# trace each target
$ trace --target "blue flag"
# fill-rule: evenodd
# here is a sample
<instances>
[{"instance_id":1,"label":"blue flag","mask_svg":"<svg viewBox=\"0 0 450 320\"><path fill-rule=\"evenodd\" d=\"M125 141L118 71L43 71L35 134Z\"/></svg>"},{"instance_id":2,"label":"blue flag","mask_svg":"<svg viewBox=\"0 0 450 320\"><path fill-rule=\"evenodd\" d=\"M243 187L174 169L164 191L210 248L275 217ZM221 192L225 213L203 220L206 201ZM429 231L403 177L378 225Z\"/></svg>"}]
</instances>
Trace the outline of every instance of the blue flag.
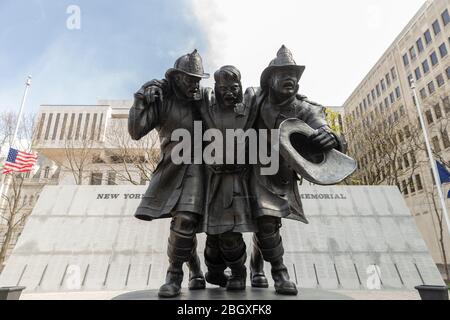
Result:
<instances>
[{"instance_id":1,"label":"blue flag","mask_svg":"<svg viewBox=\"0 0 450 320\"><path fill-rule=\"evenodd\" d=\"M436 161L437 165L437 167L439 175L441 182L441 184L448 183L450 182L450 172L438 161Z\"/></svg>"}]
</instances>

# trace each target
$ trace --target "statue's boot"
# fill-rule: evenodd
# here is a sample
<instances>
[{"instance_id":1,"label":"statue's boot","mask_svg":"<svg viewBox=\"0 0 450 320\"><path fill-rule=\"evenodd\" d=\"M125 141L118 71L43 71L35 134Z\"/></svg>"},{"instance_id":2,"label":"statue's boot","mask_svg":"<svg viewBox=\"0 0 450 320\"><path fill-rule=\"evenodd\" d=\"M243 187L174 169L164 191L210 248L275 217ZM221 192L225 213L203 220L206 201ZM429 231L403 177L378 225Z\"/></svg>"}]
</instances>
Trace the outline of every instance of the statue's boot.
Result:
<instances>
[{"instance_id":1,"label":"statue's boot","mask_svg":"<svg viewBox=\"0 0 450 320\"><path fill-rule=\"evenodd\" d=\"M269 287L267 278L266 278L264 270L264 260L260 251L255 242L254 244L250 262L250 272L251 286L259 288L267 288Z\"/></svg>"},{"instance_id":2,"label":"statue's boot","mask_svg":"<svg viewBox=\"0 0 450 320\"><path fill-rule=\"evenodd\" d=\"M227 267L224 261L220 251L219 244L219 240L218 236L211 235L207 235L205 249L204 253L205 263L208 269L207 273L205 274L205 278L208 283L222 287L226 287L228 281L228 277L224 272Z\"/></svg>"},{"instance_id":3,"label":"statue's boot","mask_svg":"<svg viewBox=\"0 0 450 320\"><path fill-rule=\"evenodd\" d=\"M198 217L192 213L184 212L175 213L171 223L167 252L170 264L166 276L166 282L160 289L158 295L164 298L170 298L178 296L181 291L181 285L183 278L183 272L182 267L184 262L193 262L194 270L194 274L199 275L200 265L199 261L192 260L193 257L196 250L196 235L195 231L198 223Z\"/></svg>"},{"instance_id":4,"label":"statue's boot","mask_svg":"<svg viewBox=\"0 0 450 320\"><path fill-rule=\"evenodd\" d=\"M165 284L160 287L158 294L159 297L164 298L171 298L175 297L179 295L181 290L181 286L183 279L183 272L182 268L183 262L172 262L169 267L167 272Z\"/></svg>"},{"instance_id":5,"label":"statue's boot","mask_svg":"<svg viewBox=\"0 0 450 320\"><path fill-rule=\"evenodd\" d=\"M277 293L284 295L297 295L298 291L295 283L290 280L289 274L287 268L284 264L282 258L272 263L272 269L271 271L274 282L274 286Z\"/></svg>"},{"instance_id":6,"label":"statue's boot","mask_svg":"<svg viewBox=\"0 0 450 320\"><path fill-rule=\"evenodd\" d=\"M246 284L247 272L245 264L246 254L245 254L236 261L232 262L227 262L227 264L231 270L231 274L226 285L226 289L229 291L238 291L246 289Z\"/></svg>"},{"instance_id":7,"label":"statue's boot","mask_svg":"<svg viewBox=\"0 0 450 320\"><path fill-rule=\"evenodd\" d=\"M271 271L274 282L275 289L277 293L285 295L297 295L298 291L295 284L290 280L287 268L286 267L283 262L284 249L281 235L279 230L281 226L281 219L272 217L263 217L258 220L258 227L259 231L255 234L254 241L254 245L258 247L265 261L270 262L272 267Z\"/></svg>"},{"instance_id":8,"label":"statue's boot","mask_svg":"<svg viewBox=\"0 0 450 320\"><path fill-rule=\"evenodd\" d=\"M188 261L189 273L189 284L188 286L189 290L201 290L206 288L206 285L205 278L201 269L201 265L200 260L196 251L197 250L193 250L192 258Z\"/></svg>"},{"instance_id":9,"label":"statue's boot","mask_svg":"<svg viewBox=\"0 0 450 320\"><path fill-rule=\"evenodd\" d=\"M228 291L234 291L245 290L246 286L247 271L245 264L247 257L246 246L241 233L233 233L231 232L220 235L220 247L223 258L227 267L231 268L231 275L228 280L226 287Z\"/></svg>"}]
</instances>

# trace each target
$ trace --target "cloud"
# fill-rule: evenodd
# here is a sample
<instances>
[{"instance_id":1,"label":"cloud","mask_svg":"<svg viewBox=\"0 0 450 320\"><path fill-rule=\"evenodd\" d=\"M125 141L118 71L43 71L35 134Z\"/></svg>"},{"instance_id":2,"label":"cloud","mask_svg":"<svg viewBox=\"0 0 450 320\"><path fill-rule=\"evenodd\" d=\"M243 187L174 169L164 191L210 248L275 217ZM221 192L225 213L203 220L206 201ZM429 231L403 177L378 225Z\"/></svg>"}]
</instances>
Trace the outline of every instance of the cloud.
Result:
<instances>
[{"instance_id":1,"label":"cloud","mask_svg":"<svg viewBox=\"0 0 450 320\"><path fill-rule=\"evenodd\" d=\"M275 56L278 49L284 44L292 51L297 63L306 65L306 70L301 83L301 91L312 99L328 105L341 105L424 2L423 0L371 0L367 1L351 0L318 0L314 1L306 0L249 1L235 0L193 0L190 7L207 37L208 50L202 53L207 70L212 73L222 65L233 64L242 71L244 86L259 86L259 77L262 71ZM211 85L213 80L206 83Z\"/></svg>"}]
</instances>

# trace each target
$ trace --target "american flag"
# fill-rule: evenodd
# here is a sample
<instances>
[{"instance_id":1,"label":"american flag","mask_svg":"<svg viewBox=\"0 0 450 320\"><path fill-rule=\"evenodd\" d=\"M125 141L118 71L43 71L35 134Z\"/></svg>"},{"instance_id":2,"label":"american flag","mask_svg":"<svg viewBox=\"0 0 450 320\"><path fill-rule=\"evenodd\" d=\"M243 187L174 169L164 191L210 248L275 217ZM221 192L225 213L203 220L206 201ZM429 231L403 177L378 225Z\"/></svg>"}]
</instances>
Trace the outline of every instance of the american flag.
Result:
<instances>
[{"instance_id":1,"label":"american flag","mask_svg":"<svg viewBox=\"0 0 450 320\"><path fill-rule=\"evenodd\" d=\"M38 158L37 154L23 152L13 148L10 148L6 161L3 167L3 174L7 174L13 172L28 172L32 171L33 167L36 163Z\"/></svg>"}]
</instances>

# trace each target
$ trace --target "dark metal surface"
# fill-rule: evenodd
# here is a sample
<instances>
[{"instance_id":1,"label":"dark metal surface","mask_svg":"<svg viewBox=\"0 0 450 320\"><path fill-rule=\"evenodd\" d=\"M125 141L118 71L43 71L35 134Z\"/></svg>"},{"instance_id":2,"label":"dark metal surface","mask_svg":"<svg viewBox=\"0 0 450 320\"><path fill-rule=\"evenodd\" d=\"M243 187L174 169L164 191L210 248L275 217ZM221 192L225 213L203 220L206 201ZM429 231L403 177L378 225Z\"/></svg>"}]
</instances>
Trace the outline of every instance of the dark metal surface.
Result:
<instances>
[{"instance_id":1,"label":"dark metal surface","mask_svg":"<svg viewBox=\"0 0 450 320\"><path fill-rule=\"evenodd\" d=\"M298 174L310 182L321 185L333 185L339 183L352 174L357 169L357 164L355 160L344 154L334 149L325 152L310 150L307 141L310 136L314 134L315 130L299 119L293 118L283 121L280 125L280 154L289 165ZM306 149L310 152L304 152L300 149ZM299 138L295 141L296 133ZM303 136L305 141L300 141ZM310 156L315 153L315 157Z\"/></svg>"},{"instance_id":2,"label":"dark metal surface","mask_svg":"<svg viewBox=\"0 0 450 320\"><path fill-rule=\"evenodd\" d=\"M274 288L271 287L267 289L255 288L248 288L244 291L232 292L219 288L208 288L204 290L190 291L183 289L182 294L175 298L168 300L354 300L346 295L319 289L299 289L299 296L288 296L276 294ZM157 290L143 290L141 291L135 291L119 295L112 300L160 300Z\"/></svg>"}]
</instances>

